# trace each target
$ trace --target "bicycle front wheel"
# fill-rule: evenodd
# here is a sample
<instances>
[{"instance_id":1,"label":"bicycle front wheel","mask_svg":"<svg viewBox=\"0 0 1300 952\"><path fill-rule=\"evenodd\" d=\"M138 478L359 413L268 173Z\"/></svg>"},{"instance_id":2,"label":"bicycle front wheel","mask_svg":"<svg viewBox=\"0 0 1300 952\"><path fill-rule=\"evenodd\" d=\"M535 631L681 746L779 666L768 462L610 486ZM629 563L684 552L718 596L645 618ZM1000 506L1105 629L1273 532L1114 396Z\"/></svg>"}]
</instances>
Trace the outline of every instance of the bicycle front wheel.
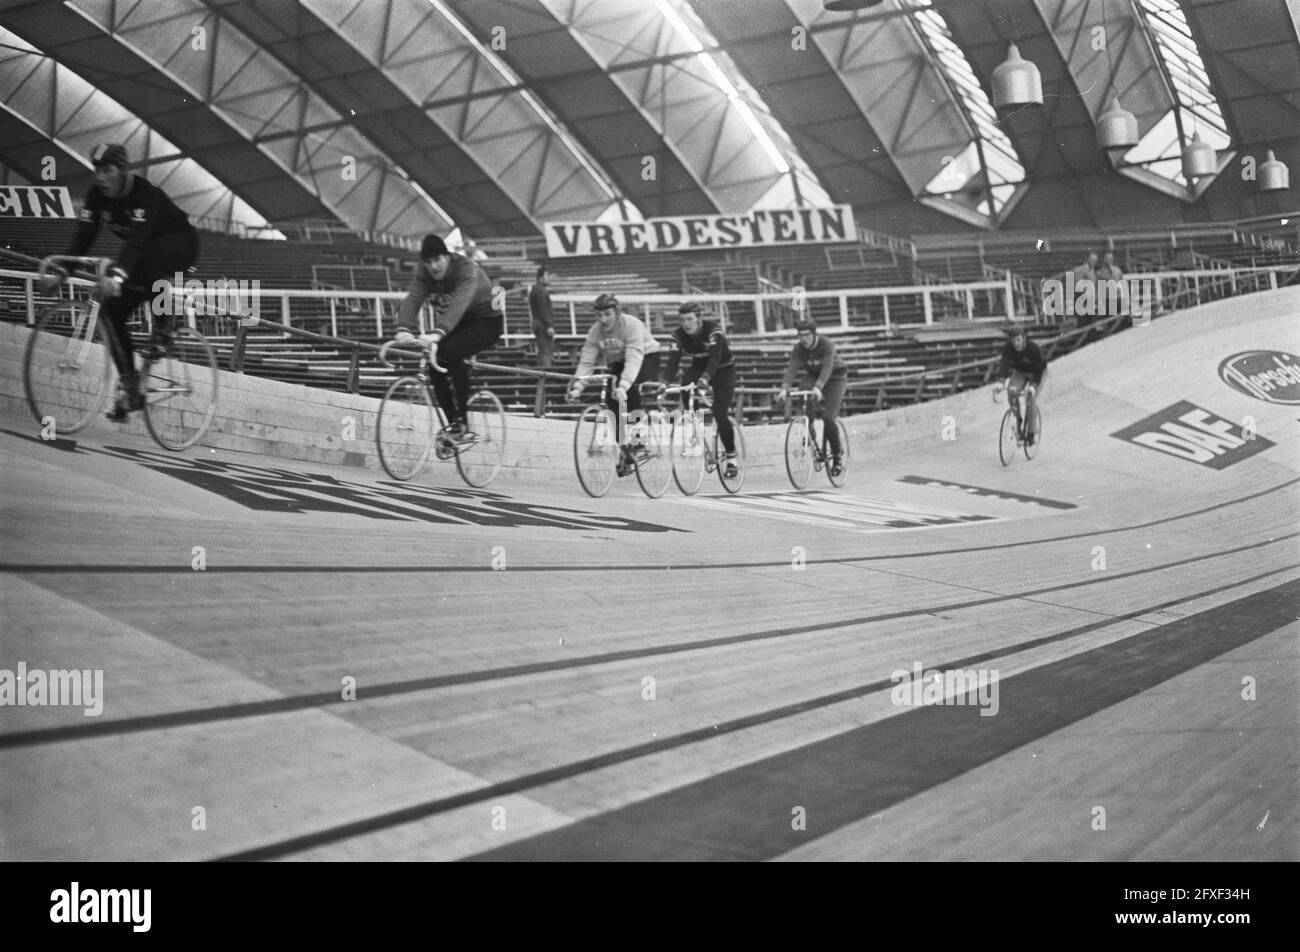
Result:
<instances>
[{"instance_id":1,"label":"bicycle front wheel","mask_svg":"<svg viewBox=\"0 0 1300 952\"><path fill-rule=\"evenodd\" d=\"M844 485L848 474L850 459L850 451L849 434L843 421L837 418L836 423L840 441L841 451L841 468L839 476L833 475L833 463L828 463L826 469L827 475L832 485L838 488ZM828 459L830 455L829 445L827 451Z\"/></svg>"},{"instance_id":2,"label":"bicycle front wheel","mask_svg":"<svg viewBox=\"0 0 1300 952\"><path fill-rule=\"evenodd\" d=\"M733 418L732 423L735 442L737 474L734 478L728 478L726 474L727 461L724 457L725 450L715 428L714 437L715 457L718 461L718 473L721 484L728 493L733 494L739 493L744 484L746 467L746 454L743 430L739 422Z\"/></svg>"},{"instance_id":3,"label":"bicycle front wheel","mask_svg":"<svg viewBox=\"0 0 1300 952\"><path fill-rule=\"evenodd\" d=\"M785 460L788 476L795 489L802 490L809 484L814 464L815 446L812 438L811 425L805 417L800 416L792 420L788 426L785 441Z\"/></svg>"},{"instance_id":4,"label":"bicycle front wheel","mask_svg":"<svg viewBox=\"0 0 1300 952\"><path fill-rule=\"evenodd\" d=\"M36 419L43 427L52 424L56 435L72 434L85 427L102 408L109 390L114 368L99 315L91 315L92 306L83 302L63 302L43 309L27 342L24 355L24 385L27 401Z\"/></svg>"},{"instance_id":5,"label":"bicycle front wheel","mask_svg":"<svg viewBox=\"0 0 1300 952\"><path fill-rule=\"evenodd\" d=\"M633 440L640 446L634 450L636 457L636 477L643 491L649 498L659 498L665 493L672 478L671 430L669 422L659 410L649 412L645 421L634 427Z\"/></svg>"},{"instance_id":6,"label":"bicycle front wheel","mask_svg":"<svg viewBox=\"0 0 1300 952\"><path fill-rule=\"evenodd\" d=\"M1015 413L1009 408L1003 415L1000 429L999 448L999 453L1002 465L1008 466L1015 456L1018 446L1017 422Z\"/></svg>"},{"instance_id":7,"label":"bicycle front wheel","mask_svg":"<svg viewBox=\"0 0 1300 952\"><path fill-rule=\"evenodd\" d=\"M506 423L504 411L498 398L488 389L477 391L469 400L466 407L466 422L473 441L461 445L456 455L456 465L462 477L468 485L479 488L488 486L498 474L504 453L506 437Z\"/></svg>"},{"instance_id":8,"label":"bicycle front wheel","mask_svg":"<svg viewBox=\"0 0 1300 952\"><path fill-rule=\"evenodd\" d=\"M206 433L214 417L218 396L218 370L215 352L205 337L194 329L182 325L173 329L170 341L164 345L153 343L145 365L141 386L145 396L144 419L150 434L160 446L175 452L193 445Z\"/></svg>"},{"instance_id":9,"label":"bicycle front wheel","mask_svg":"<svg viewBox=\"0 0 1300 952\"><path fill-rule=\"evenodd\" d=\"M580 484L585 492L592 497L603 497L614 482L620 452L614 415L609 409L599 404L593 404L586 407L575 425L574 442L575 466Z\"/></svg>"},{"instance_id":10,"label":"bicycle front wheel","mask_svg":"<svg viewBox=\"0 0 1300 952\"><path fill-rule=\"evenodd\" d=\"M405 481L413 477L423 465L433 445L436 417L427 387L424 382L415 377L403 377L394 382L384 396L377 416L375 434L378 454L382 467L392 478Z\"/></svg>"},{"instance_id":11,"label":"bicycle front wheel","mask_svg":"<svg viewBox=\"0 0 1300 952\"><path fill-rule=\"evenodd\" d=\"M673 478L681 492L686 495L694 495L701 487L706 465L706 444L702 424L697 414L680 414L673 420L671 436L671 454Z\"/></svg>"},{"instance_id":12,"label":"bicycle front wheel","mask_svg":"<svg viewBox=\"0 0 1300 952\"><path fill-rule=\"evenodd\" d=\"M1027 434L1033 434L1034 440L1032 444L1026 440L1023 447L1026 458L1032 460L1037 454L1041 446L1042 434L1041 414L1037 405L1035 404L1027 430Z\"/></svg>"}]
</instances>

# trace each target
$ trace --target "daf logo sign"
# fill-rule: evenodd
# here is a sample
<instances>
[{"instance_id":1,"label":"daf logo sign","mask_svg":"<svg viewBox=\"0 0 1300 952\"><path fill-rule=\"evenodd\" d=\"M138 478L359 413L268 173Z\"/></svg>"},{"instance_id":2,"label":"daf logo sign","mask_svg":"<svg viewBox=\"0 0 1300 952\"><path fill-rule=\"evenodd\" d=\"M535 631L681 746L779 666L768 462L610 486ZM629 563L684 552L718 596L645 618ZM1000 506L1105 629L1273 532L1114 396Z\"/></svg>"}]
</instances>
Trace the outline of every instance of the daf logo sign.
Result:
<instances>
[{"instance_id":1,"label":"daf logo sign","mask_svg":"<svg viewBox=\"0 0 1300 952\"><path fill-rule=\"evenodd\" d=\"M1246 395L1268 402L1289 405L1300 405L1300 357L1285 352L1257 350L1233 355L1224 360L1218 368L1219 375L1224 382Z\"/></svg>"}]
</instances>

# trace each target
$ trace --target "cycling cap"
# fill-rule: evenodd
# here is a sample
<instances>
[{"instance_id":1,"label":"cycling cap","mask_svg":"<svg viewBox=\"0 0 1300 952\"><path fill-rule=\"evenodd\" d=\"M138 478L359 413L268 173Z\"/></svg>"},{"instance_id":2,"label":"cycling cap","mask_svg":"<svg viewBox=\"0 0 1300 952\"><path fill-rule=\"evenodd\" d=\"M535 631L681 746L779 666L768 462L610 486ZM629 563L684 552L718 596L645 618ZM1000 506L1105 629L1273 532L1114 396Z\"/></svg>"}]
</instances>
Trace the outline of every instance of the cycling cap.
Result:
<instances>
[{"instance_id":1,"label":"cycling cap","mask_svg":"<svg viewBox=\"0 0 1300 952\"><path fill-rule=\"evenodd\" d=\"M95 146L90 155L91 161L95 168L99 168L111 165L125 168L128 163L128 156L125 146L120 144L100 144Z\"/></svg>"},{"instance_id":2,"label":"cycling cap","mask_svg":"<svg viewBox=\"0 0 1300 952\"><path fill-rule=\"evenodd\" d=\"M698 315L702 313L703 309L699 302L685 302L679 306L679 315L694 314Z\"/></svg>"},{"instance_id":3,"label":"cycling cap","mask_svg":"<svg viewBox=\"0 0 1300 952\"><path fill-rule=\"evenodd\" d=\"M1009 338L1013 338L1020 336L1027 336L1027 331L1023 326L1017 325L1011 325L1006 328L1006 334Z\"/></svg>"},{"instance_id":4,"label":"cycling cap","mask_svg":"<svg viewBox=\"0 0 1300 952\"><path fill-rule=\"evenodd\" d=\"M805 318L797 321L794 326L795 332L811 331L815 333L817 330L817 325L813 320Z\"/></svg>"},{"instance_id":5,"label":"cycling cap","mask_svg":"<svg viewBox=\"0 0 1300 952\"><path fill-rule=\"evenodd\" d=\"M620 306L616 295L606 293L598 296L595 300L593 306L594 310L616 309Z\"/></svg>"},{"instance_id":6,"label":"cycling cap","mask_svg":"<svg viewBox=\"0 0 1300 952\"><path fill-rule=\"evenodd\" d=\"M425 236L421 245L420 256L422 260L427 260L432 258L446 255L449 253L444 241L441 237L435 234L430 234Z\"/></svg>"}]
</instances>

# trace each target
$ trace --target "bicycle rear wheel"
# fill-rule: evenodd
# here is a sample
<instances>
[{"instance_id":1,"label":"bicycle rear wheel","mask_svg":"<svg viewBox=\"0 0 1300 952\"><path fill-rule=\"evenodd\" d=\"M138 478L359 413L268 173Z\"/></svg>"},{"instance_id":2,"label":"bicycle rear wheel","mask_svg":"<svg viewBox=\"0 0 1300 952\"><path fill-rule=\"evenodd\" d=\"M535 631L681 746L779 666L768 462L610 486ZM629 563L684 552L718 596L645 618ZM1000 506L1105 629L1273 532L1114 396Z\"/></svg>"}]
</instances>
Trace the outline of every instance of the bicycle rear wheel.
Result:
<instances>
[{"instance_id":1,"label":"bicycle rear wheel","mask_svg":"<svg viewBox=\"0 0 1300 952\"><path fill-rule=\"evenodd\" d=\"M1041 446L1042 435L1041 414L1036 403L1026 432L1034 434L1034 443L1030 443L1026 440L1023 447L1026 458L1033 460Z\"/></svg>"},{"instance_id":2,"label":"bicycle rear wheel","mask_svg":"<svg viewBox=\"0 0 1300 952\"><path fill-rule=\"evenodd\" d=\"M580 484L587 494L597 498L605 495L615 480L616 468L620 453L614 416L609 409L599 404L593 404L586 407L575 425L574 442L575 466Z\"/></svg>"},{"instance_id":3,"label":"bicycle rear wheel","mask_svg":"<svg viewBox=\"0 0 1300 952\"><path fill-rule=\"evenodd\" d=\"M667 489L672 477L671 425L662 412L656 410L648 412L645 421L634 426L632 439L643 444L643 448L637 451L635 470L638 482L647 496L651 498L660 498Z\"/></svg>"},{"instance_id":4,"label":"bicycle rear wheel","mask_svg":"<svg viewBox=\"0 0 1300 952\"><path fill-rule=\"evenodd\" d=\"M785 460L788 476L795 489L802 490L809 484L814 464L815 447L812 439L811 426L806 417L800 416L792 420L788 426L785 441Z\"/></svg>"},{"instance_id":5,"label":"bicycle rear wheel","mask_svg":"<svg viewBox=\"0 0 1300 952\"><path fill-rule=\"evenodd\" d=\"M725 476L727 461L724 457L725 450L715 428L714 437L715 457L718 461L718 473L721 484L728 493L733 494L739 493L745 481L746 465L746 454L743 430L738 422L732 417L732 423L735 440L737 474L733 479Z\"/></svg>"},{"instance_id":6,"label":"bicycle rear wheel","mask_svg":"<svg viewBox=\"0 0 1300 952\"><path fill-rule=\"evenodd\" d=\"M147 429L160 446L175 452L193 445L206 433L214 417L218 396L218 372L215 352L205 337L194 329L182 325L172 329L170 342L165 345L149 345L160 350L153 359L147 359L140 386L145 396L144 417Z\"/></svg>"},{"instance_id":7,"label":"bicycle rear wheel","mask_svg":"<svg viewBox=\"0 0 1300 952\"><path fill-rule=\"evenodd\" d=\"M468 485L480 488L489 485L498 474L504 453L506 438L506 419L500 400L489 390L483 389L471 396L466 407L466 423L474 441L459 446L456 456L456 465L462 477Z\"/></svg>"},{"instance_id":8,"label":"bicycle rear wheel","mask_svg":"<svg viewBox=\"0 0 1300 952\"><path fill-rule=\"evenodd\" d=\"M426 384L417 377L403 377L394 382L384 396L377 416L375 434L378 454L382 467L392 478L405 481L413 477L424 464L433 445L436 417Z\"/></svg>"},{"instance_id":9,"label":"bicycle rear wheel","mask_svg":"<svg viewBox=\"0 0 1300 952\"><path fill-rule=\"evenodd\" d=\"M84 302L63 302L43 309L27 342L24 355L24 385L27 401L37 421L44 427L50 419L57 435L72 434L85 427L103 407L115 371L99 315L90 320L91 305Z\"/></svg>"},{"instance_id":10,"label":"bicycle rear wheel","mask_svg":"<svg viewBox=\"0 0 1300 952\"><path fill-rule=\"evenodd\" d=\"M1017 423L1014 411L1009 408L1003 415L1000 429L999 448L999 453L1002 464L1007 467L1015 456L1018 446Z\"/></svg>"},{"instance_id":11,"label":"bicycle rear wheel","mask_svg":"<svg viewBox=\"0 0 1300 952\"><path fill-rule=\"evenodd\" d=\"M698 491L702 483L706 465L706 445L703 427L698 414L681 414L676 416L672 424L671 441L671 457L673 478L681 492L686 495L693 495Z\"/></svg>"},{"instance_id":12,"label":"bicycle rear wheel","mask_svg":"<svg viewBox=\"0 0 1300 952\"><path fill-rule=\"evenodd\" d=\"M833 467L833 460L827 462L826 471L828 478L832 485L838 488L844 485L847 477L850 461L850 449L849 434L843 421L836 418L836 424L840 440L841 452L841 474L837 477L832 475ZM827 449L828 460L830 460L829 445Z\"/></svg>"}]
</instances>

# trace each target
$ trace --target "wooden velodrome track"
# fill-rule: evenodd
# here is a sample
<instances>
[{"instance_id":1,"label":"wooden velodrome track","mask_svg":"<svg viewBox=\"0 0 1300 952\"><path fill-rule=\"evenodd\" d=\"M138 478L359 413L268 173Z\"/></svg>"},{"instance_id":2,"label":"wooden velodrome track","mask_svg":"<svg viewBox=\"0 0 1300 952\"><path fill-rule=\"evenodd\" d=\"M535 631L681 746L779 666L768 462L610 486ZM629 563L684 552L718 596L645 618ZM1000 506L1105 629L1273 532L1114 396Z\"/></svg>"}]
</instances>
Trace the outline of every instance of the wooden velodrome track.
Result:
<instances>
[{"instance_id":1,"label":"wooden velodrome track","mask_svg":"<svg viewBox=\"0 0 1300 952\"><path fill-rule=\"evenodd\" d=\"M371 471L195 449L172 456L101 421L72 443L42 444L32 419L14 411L1 417L3 669L103 669L103 707L0 706L0 859L894 859L1296 860L1298 715L1297 420L1300 408L1249 397L1218 378L1221 360L1252 349L1300 353L1300 289L1225 301L1125 332L1051 365L1042 454L1003 469L995 451L1000 412L985 391L927 405L932 416L875 440L870 418L854 421L855 467L845 489L793 493L771 467L739 497L645 499L633 484L591 501L571 482L506 482L472 493L442 464L402 487ZM1113 436L1184 400L1235 426L1252 416L1256 440L1212 439L1215 468ZM919 670L997 675L971 703L901 703L894 672Z\"/></svg>"}]
</instances>

